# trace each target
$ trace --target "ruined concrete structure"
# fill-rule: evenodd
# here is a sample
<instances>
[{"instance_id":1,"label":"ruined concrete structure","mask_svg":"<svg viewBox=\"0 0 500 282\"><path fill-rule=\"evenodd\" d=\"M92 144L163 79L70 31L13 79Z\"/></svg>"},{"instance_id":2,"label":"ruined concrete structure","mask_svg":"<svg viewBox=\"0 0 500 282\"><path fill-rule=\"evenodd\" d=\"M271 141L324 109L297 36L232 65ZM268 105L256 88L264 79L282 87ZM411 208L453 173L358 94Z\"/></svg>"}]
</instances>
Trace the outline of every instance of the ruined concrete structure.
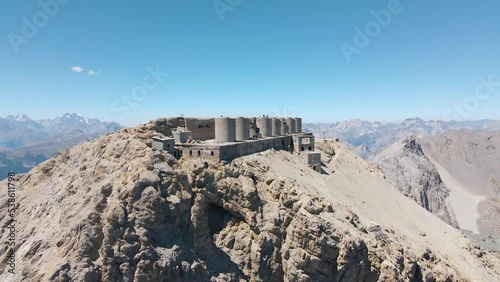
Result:
<instances>
[{"instance_id":1,"label":"ruined concrete structure","mask_svg":"<svg viewBox=\"0 0 500 282\"><path fill-rule=\"evenodd\" d=\"M269 149L284 150L302 155L304 159L312 169L321 172L321 160L320 153L314 153L314 135L302 132L302 118L283 118L262 116L250 118L243 117L195 118L178 118L172 119L175 123L176 128L167 130L166 134L170 133L174 138L162 137L153 137L152 144L153 148L167 151L178 158L203 158L215 161L230 160L239 157L264 151Z\"/></svg>"},{"instance_id":2,"label":"ruined concrete structure","mask_svg":"<svg viewBox=\"0 0 500 282\"><path fill-rule=\"evenodd\" d=\"M172 134L175 140L175 143L187 143L189 139L192 135L192 132L187 130L182 131L178 130L180 131L176 131L172 132Z\"/></svg>"},{"instance_id":3,"label":"ruined concrete structure","mask_svg":"<svg viewBox=\"0 0 500 282\"><path fill-rule=\"evenodd\" d=\"M180 157L179 152L180 154L179 149L175 148L175 138L161 137L155 136L157 137L153 137L152 142L152 147L153 149L162 150L166 151L176 157Z\"/></svg>"},{"instance_id":4,"label":"ruined concrete structure","mask_svg":"<svg viewBox=\"0 0 500 282\"><path fill-rule=\"evenodd\" d=\"M213 118L204 119L194 118L184 118L185 126L188 130L192 132L191 138L194 140L209 140L215 138L215 119Z\"/></svg>"},{"instance_id":5,"label":"ruined concrete structure","mask_svg":"<svg viewBox=\"0 0 500 282\"><path fill-rule=\"evenodd\" d=\"M321 172L321 153L317 152L305 152L301 154L302 158L307 162L310 168L318 172Z\"/></svg>"},{"instance_id":6,"label":"ruined concrete structure","mask_svg":"<svg viewBox=\"0 0 500 282\"><path fill-rule=\"evenodd\" d=\"M308 151L314 151L314 136L311 134L295 134L291 136L294 144L294 152L299 153L299 152Z\"/></svg>"}]
</instances>

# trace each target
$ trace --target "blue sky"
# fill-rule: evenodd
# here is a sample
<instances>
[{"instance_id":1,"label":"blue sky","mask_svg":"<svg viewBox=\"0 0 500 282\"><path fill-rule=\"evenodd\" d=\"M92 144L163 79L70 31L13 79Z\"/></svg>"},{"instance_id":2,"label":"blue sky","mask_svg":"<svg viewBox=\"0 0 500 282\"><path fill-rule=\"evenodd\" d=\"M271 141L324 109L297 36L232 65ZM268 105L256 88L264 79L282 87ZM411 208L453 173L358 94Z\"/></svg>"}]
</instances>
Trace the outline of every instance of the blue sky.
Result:
<instances>
[{"instance_id":1,"label":"blue sky","mask_svg":"<svg viewBox=\"0 0 500 282\"><path fill-rule=\"evenodd\" d=\"M58 0L25 1L3 0L0 8L0 116L23 113L33 118L49 118L71 112L130 125L146 122L157 117L183 115L204 116L235 115L285 115L302 116L305 122L331 122L354 118L384 121L396 121L417 116L426 119L454 118L459 119L500 119L500 34L500 1L449 1L381 0L373 1L213 0L137 1ZM369 44L355 44L356 28L369 38ZM357 49L347 60L341 47L343 43ZM477 92L482 84L479 76L492 82ZM150 74L152 70L162 73L156 81ZM37 31L29 30L26 25L33 25ZM49 3L47 10L39 3ZM378 22L372 11L381 16Z\"/></svg>"}]
</instances>

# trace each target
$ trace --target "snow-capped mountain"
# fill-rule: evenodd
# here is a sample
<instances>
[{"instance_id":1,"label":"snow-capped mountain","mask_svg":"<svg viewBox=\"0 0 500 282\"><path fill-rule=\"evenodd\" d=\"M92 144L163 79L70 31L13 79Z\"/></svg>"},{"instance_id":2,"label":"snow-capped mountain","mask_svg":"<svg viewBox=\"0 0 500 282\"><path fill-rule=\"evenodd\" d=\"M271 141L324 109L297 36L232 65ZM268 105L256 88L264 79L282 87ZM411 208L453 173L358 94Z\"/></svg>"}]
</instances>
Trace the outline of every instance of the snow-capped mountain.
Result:
<instances>
[{"instance_id":1,"label":"snow-capped mountain","mask_svg":"<svg viewBox=\"0 0 500 282\"><path fill-rule=\"evenodd\" d=\"M0 147L16 148L28 144L41 140L48 138L50 134L45 127L41 124L31 119L25 115L20 114L20 115L13 116L11 115L5 118L0 118Z\"/></svg>"},{"instance_id":2,"label":"snow-capped mountain","mask_svg":"<svg viewBox=\"0 0 500 282\"><path fill-rule=\"evenodd\" d=\"M49 130L53 134L59 134L63 133L68 130L78 129L88 134L92 133L109 132L115 131L121 128L119 124L112 122L102 122L97 119L88 119L78 114L74 113L72 114L66 113L61 117L57 117L53 119L48 119L40 120L39 123Z\"/></svg>"},{"instance_id":3,"label":"snow-capped mountain","mask_svg":"<svg viewBox=\"0 0 500 282\"><path fill-rule=\"evenodd\" d=\"M0 118L0 147L17 148L42 142L50 141L50 139L62 135L64 136L68 131L80 130L86 137L94 138L103 134L116 131L123 127L115 122L102 122L97 119L88 119L78 114L72 114L66 113L61 117L57 117L53 119L45 119L36 121L23 114L13 116L11 115L5 118Z\"/></svg>"},{"instance_id":4,"label":"snow-capped mountain","mask_svg":"<svg viewBox=\"0 0 500 282\"><path fill-rule=\"evenodd\" d=\"M5 118L0 118L0 179L3 179L7 170L11 170L21 173L26 172L31 168L51 157L59 151L93 139L110 132L115 132L123 127L115 122L102 122L97 119L89 119L78 114L71 114L67 113L60 117L35 121L24 114L15 115L11 115Z\"/></svg>"}]
</instances>

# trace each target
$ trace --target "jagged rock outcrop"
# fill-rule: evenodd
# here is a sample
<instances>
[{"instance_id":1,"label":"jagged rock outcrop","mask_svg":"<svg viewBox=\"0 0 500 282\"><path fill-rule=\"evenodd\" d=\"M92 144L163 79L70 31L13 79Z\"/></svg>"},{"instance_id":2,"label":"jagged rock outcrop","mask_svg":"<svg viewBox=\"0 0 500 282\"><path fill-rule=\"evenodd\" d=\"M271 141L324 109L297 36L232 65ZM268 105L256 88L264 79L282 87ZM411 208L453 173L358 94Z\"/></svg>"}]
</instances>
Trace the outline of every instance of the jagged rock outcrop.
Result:
<instances>
[{"instance_id":1,"label":"jagged rock outcrop","mask_svg":"<svg viewBox=\"0 0 500 282\"><path fill-rule=\"evenodd\" d=\"M448 187L458 195L463 195L462 198L469 201L457 201L456 208L457 218L468 224L472 231L487 235L493 235L500 239L500 152L496 148L500 148L500 132L480 132L468 130L452 130L444 134L430 137L422 137L422 146L427 155L436 163ZM475 218L467 218L467 214L474 214ZM460 218L459 212L464 213Z\"/></svg>"},{"instance_id":2,"label":"jagged rock outcrop","mask_svg":"<svg viewBox=\"0 0 500 282\"><path fill-rule=\"evenodd\" d=\"M500 134L496 132L483 132L467 130L451 130L441 135L412 137L397 142L375 156L371 161L377 163L384 172L386 178L396 185L404 194L413 198L422 206L452 225L461 229L477 235L484 235L486 240L492 235L492 243L499 238L500 232L500 182L496 179L500 178L500 168L498 161L500 154L496 149L500 144ZM500 249L499 243L491 249Z\"/></svg>"},{"instance_id":3,"label":"jagged rock outcrop","mask_svg":"<svg viewBox=\"0 0 500 282\"><path fill-rule=\"evenodd\" d=\"M380 153L370 160L380 166L387 180L394 184L403 194L414 199L420 205L437 216L445 222L457 228L459 227L452 207L449 202L449 189L444 185L439 173L435 166L428 158L423 151L420 143L414 136L410 136L396 143Z\"/></svg>"},{"instance_id":4,"label":"jagged rock outcrop","mask_svg":"<svg viewBox=\"0 0 500 282\"><path fill-rule=\"evenodd\" d=\"M15 276L10 276L4 263L0 265L0 281L13 281L462 281L500 278L498 259L481 250L481 257L461 248L473 244L398 194L390 194L393 189L375 171L371 171L364 161L356 159L343 147L336 143L325 146L331 148L326 171L335 174L329 187L329 176L316 173L303 164L298 156L285 152L270 151L237 159L229 163L214 163L198 159L178 161L164 152L152 150L149 142L159 124L154 122L147 125L110 134L93 141L60 153L18 179L19 188L17 194L19 205L16 215L19 225L17 244L18 269ZM396 208L402 201L410 213L427 220L431 229L416 221L411 224L424 231L414 236L410 228L396 229L397 225L384 221L378 224L373 221L381 209L368 214L359 207L357 200L348 201L348 193L336 194L347 186L342 183L351 183L354 190L365 189L356 185L357 179L364 179L380 188L380 193L389 193L393 203L383 203L386 208ZM446 236L455 241L454 245L438 248L442 244L427 243L417 238L424 237L431 241ZM5 195L0 195L0 224L6 225ZM4 240L7 235L2 228L0 239ZM346 197L341 203L334 198ZM5 254L1 253L0 259L5 262Z\"/></svg>"}]
</instances>

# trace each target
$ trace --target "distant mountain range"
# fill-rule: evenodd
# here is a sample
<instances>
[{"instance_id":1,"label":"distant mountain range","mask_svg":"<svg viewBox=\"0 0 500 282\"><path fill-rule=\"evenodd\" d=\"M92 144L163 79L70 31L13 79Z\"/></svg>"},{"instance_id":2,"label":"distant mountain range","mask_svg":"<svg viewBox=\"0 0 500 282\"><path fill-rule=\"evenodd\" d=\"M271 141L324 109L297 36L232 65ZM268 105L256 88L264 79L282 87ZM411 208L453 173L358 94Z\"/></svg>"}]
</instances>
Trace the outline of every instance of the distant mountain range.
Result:
<instances>
[{"instance_id":1,"label":"distant mountain range","mask_svg":"<svg viewBox=\"0 0 500 282\"><path fill-rule=\"evenodd\" d=\"M416 135L423 135L432 136L444 133L451 129L468 129L476 131L487 131L500 130L500 121L491 120L487 119L474 121L433 121L425 121L419 118L409 118L400 123L386 123L365 121L356 119L333 123L305 123L303 126L305 131L314 133L316 137L336 138L343 142L351 145L358 154L364 158L367 158L371 156L409 134Z\"/></svg>"},{"instance_id":2,"label":"distant mountain range","mask_svg":"<svg viewBox=\"0 0 500 282\"><path fill-rule=\"evenodd\" d=\"M102 122L97 119L88 119L78 114L72 114L68 113L53 119L34 120L23 114L13 116L11 115L5 118L0 118L0 179L3 179L8 171L14 171L18 173L23 173L28 171L33 167L51 157L62 150L96 138L104 134L116 131L124 127L114 122Z\"/></svg>"}]
</instances>

